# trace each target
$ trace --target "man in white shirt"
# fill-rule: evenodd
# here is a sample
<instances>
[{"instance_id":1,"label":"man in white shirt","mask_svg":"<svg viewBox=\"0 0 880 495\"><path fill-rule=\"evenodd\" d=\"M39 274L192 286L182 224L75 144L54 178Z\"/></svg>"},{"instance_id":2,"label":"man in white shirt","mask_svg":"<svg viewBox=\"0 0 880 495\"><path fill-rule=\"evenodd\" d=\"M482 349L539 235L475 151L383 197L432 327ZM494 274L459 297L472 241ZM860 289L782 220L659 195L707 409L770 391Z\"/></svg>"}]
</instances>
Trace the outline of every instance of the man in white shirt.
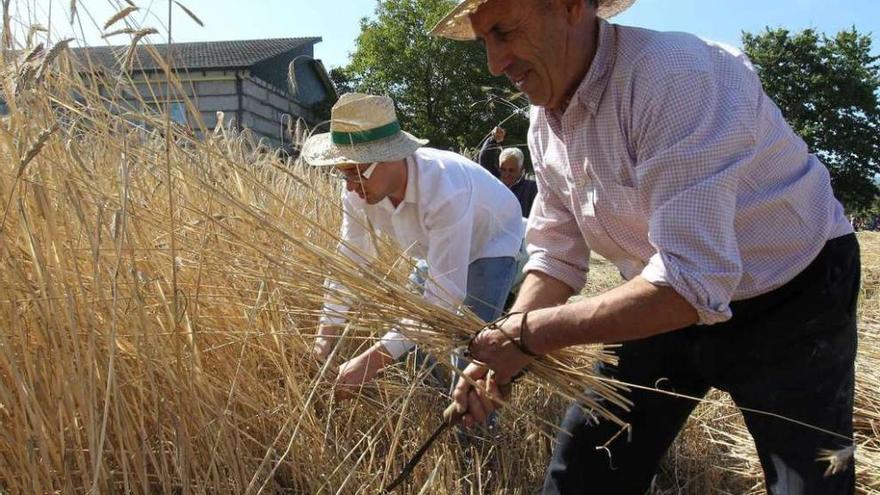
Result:
<instances>
[{"instance_id":1,"label":"man in white shirt","mask_svg":"<svg viewBox=\"0 0 880 495\"><path fill-rule=\"evenodd\" d=\"M465 305L486 321L496 319L500 314L516 272L516 256L521 245L523 230L516 198L507 188L479 165L455 153L422 147L426 142L401 130L390 97L345 93L331 110L331 132L312 136L304 146L303 157L310 165L332 167L332 171L345 182L342 199L344 211L339 250L355 262L366 264L376 253L368 225L390 237L412 257L425 260L428 270L423 297L432 303L454 311ZM341 397L349 396L357 387L373 379L381 369L413 348L413 343L393 329L366 351L340 366L337 393ZM314 352L321 358L327 357L349 310L344 300L327 297ZM328 279L328 294L344 294L344 287Z\"/></svg>"}]
</instances>

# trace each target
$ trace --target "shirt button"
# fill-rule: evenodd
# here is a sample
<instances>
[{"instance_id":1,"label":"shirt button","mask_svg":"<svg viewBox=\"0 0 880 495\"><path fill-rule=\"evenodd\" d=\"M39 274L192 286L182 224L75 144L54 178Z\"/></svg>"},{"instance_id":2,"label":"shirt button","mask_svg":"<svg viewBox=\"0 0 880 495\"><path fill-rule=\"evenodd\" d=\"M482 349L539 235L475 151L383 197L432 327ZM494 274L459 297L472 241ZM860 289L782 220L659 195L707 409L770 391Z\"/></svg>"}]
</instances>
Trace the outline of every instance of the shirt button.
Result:
<instances>
[{"instance_id":1,"label":"shirt button","mask_svg":"<svg viewBox=\"0 0 880 495\"><path fill-rule=\"evenodd\" d=\"M590 179L589 175L585 174L583 174L578 176L576 183L577 186L581 187L585 187L590 183Z\"/></svg>"}]
</instances>

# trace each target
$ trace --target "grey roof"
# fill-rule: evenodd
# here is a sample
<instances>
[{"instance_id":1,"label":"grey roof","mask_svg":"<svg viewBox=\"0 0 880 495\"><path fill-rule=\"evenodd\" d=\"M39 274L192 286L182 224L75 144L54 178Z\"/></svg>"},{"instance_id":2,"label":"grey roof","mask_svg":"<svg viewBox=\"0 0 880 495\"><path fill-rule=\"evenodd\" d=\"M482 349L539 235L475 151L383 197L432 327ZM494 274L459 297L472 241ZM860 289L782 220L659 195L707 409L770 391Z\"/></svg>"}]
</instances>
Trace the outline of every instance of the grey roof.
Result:
<instances>
[{"instance_id":1,"label":"grey roof","mask_svg":"<svg viewBox=\"0 0 880 495\"><path fill-rule=\"evenodd\" d=\"M172 57L175 69L183 69L194 70L224 68L247 68L265 59L320 42L323 38L317 37L291 38L178 43L173 44ZM119 66L119 61L128 50L128 45L112 46L84 47L73 49L74 56L84 63L88 60L93 64L110 68ZM147 71L160 69L149 54L146 46L140 45L137 48L137 58L133 68ZM154 44L153 46L164 59L167 55L168 44Z\"/></svg>"}]
</instances>

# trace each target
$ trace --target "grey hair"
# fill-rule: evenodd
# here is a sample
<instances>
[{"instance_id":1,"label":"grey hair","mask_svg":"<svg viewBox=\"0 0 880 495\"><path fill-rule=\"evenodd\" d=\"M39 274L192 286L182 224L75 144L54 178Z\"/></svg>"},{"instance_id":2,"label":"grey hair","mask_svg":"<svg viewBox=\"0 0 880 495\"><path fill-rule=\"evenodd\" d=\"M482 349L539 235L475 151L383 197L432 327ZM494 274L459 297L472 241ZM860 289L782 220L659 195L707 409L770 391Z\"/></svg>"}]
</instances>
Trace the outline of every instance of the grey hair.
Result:
<instances>
[{"instance_id":1,"label":"grey hair","mask_svg":"<svg viewBox=\"0 0 880 495\"><path fill-rule=\"evenodd\" d=\"M521 168L523 167L525 157L523 153L519 148L513 147L509 147L503 149L499 156L499 164L504 162L507 159L514 156L518 163Z\"/></svg>"}]
</instances>

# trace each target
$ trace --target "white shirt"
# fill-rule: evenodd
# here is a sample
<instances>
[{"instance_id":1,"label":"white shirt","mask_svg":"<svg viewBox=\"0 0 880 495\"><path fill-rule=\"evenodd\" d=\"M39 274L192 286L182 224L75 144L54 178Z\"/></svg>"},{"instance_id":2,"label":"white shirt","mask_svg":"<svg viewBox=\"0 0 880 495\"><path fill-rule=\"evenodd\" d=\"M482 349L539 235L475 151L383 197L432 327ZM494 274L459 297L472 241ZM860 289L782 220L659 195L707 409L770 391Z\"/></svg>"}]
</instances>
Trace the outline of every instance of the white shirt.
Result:
<instances>
[{"instance_id":1,"label":"white shirt","mask_svg":"<svg viewBox=\"0 0 880 495\"><path fill-rule=\"evenodd\" d=\"M812 261L828 240L852 232L839 202L834 198L828 171L787 124L776 105L768 98L745 55L683 33L664 33L599 21L599 45L591 66L563 115L533 107L528 141L536 171L539 192L532 211L527 236L530 258L525 270L540 270L580 291L585 282L591 250L614 262L626 279L641 275L654 284L670 286L696 308L702 324L710 324L731 318L730 302L763 294L790 281Z\"/></svg>"},{"instance_id":2,"label":"white shirt","mask_svg":"<svg viewBox=\"0 0 880 495\"><path fill-rule=\"evenodd\" d=\"M395 208L387 197L375 205L369 205L356 194L343 190L343 218L339 251L363 266L377 254L367 224L391 237L409 256L426 260L428 267L428 278L423 296L428 302L456 311L466 298L468 265L478 259L497 257L516 257L523 238L521 209L517 200L507 187L479 165L456 153L420 147L407 161L407 183L404 200ZM321 323L339 325L345 322L344 314L349 308L344 302L327 298ZM396 358L410 349L413 345L397 332L391 331L382 338L383 345ZM328 280L329 293L338 293L344 288L335 281Z\"/></svg>"}]
</instances>

